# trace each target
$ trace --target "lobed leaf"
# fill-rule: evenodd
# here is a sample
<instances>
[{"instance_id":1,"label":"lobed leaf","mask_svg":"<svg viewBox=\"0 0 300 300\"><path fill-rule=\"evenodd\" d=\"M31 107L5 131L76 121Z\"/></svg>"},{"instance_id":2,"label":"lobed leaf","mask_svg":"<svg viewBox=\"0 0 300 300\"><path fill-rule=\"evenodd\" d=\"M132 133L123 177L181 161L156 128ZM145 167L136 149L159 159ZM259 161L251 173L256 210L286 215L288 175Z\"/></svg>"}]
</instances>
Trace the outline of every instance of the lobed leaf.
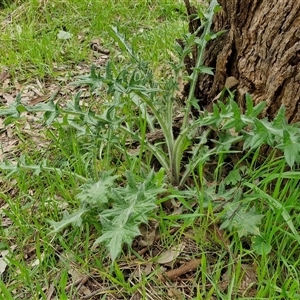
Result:
<instances>
[{"instance_id":1,"label":"lobed leaf","mask_svg":"<svg viewBox=\"0 0 300 300\"><path fill-rule=\"evenodd\" d=\"M92 183L87 183L83 185L80 187L81 191L76 197L84 205L88 205L92 207L101 207L103 204L108 203L109 199L110 192L115 180L119 176L109 176L105 178L104 175L103 178L96 182Z\"/></svg>"},{"instance_id":2,"label":"lobed leaf","mask_svg":"<svg viewBox=\"0 0 300 300\"><path fill-rule=\"evenodd\" d=\"M245 207L241 205L241 203L236 202L226 205L225 212L224 220L225 219L220 228L223 229L227 229L231 231L236 231L240 237L250 235L259 235L260 233L258 225L259 225L264 215L260 215L255 212L254 207L247 211Z\"/></svg>"},{"instance_id":3,"label":"lobed leaf","mask_svg":"<svg viewBox=\"0 0 300 300\"><path fill-rule=\"evenodd\" d=\"M57 222L56 222L52 220L48 220L48 221L53 228L53 229L52 233L56 233L71 225L73 225L79 227L81 226L83 220L82 219L82 215L89 211L89 209L82 207L82 208L71 214L70 214L66 211L65 210L63 218L61 221Z\"/></svg>"}]
</instances>

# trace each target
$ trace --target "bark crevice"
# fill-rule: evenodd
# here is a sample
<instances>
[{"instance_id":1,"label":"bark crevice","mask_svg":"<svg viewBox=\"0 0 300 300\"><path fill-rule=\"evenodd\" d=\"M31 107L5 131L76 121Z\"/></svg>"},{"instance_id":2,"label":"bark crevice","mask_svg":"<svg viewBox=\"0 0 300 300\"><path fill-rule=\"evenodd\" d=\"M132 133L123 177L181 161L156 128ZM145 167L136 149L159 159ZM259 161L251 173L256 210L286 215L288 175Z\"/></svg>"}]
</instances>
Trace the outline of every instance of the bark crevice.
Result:
<instances>
[{"instance_id":1,"label":"bark crevice","mask_svg":"<svg viewBox=\"0 0 300 300\"><path fill-rule=\"evenodd\" d=\"M218 0L224 9L215 15L213 25L213 31L228 30L225 34L210 42L206 51L204 65L215 68L215 76L204 75L200 78L198 91L195 95L199 100L200 106L205 107L209 106L213 100L223 87L227 78L233 76L239 80L236 96L237 101L243 108L245 103L244 96L246 92L250 93L255 103L266 100L267 106L262 115L273 119L282 103L286 106L286 117L291 122L300 122L300 112L299 108L300 98L300 79L298 74L300 69L300 1L283 0L279 1L271 0L255 0L251 1L237 0Z\"/></svg>"}]
</instances>

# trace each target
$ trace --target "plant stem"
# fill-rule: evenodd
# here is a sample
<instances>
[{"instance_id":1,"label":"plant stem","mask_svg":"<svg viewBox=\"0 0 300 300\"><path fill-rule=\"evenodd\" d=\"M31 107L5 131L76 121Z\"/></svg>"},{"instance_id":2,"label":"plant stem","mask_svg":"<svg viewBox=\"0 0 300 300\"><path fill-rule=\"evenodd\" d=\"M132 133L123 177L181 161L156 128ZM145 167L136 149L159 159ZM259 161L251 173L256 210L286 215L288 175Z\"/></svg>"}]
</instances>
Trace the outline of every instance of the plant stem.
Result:
<instances>
[{"instance_id":1,"label":"plant stem","mask_svg":"<svg viewBox=\"0 0 300 300\"><path fill-rule=\"evenodd\" d=\"M159 149L153 145L152 145L148 142L143 142L144 146L154 155L161 165L161 166L167 170L169 169L168 161L167 161L165 153L161 151L159 151ZM135 139L138 140L139 143L142 144L142 142L139 136L138 136L132 132L127 128L123 126L120 126L119 129L123 132L130 135L131 136ZM120 149L121 151L125 151L121 148L117 148Z\"/></svg>"},{"instance_id":2,"label":"plant stem","mask_svg":"<svg viewBox=\"0 0 300 300\"><path fill-rule=\"evenodd\" d=\"M173 162L174 170L175 174L179 174L177 176L179 179L180 171L181 158L182 156L184 151L183 146L184 142L188 135L190 133L197 127L202 125L202 120L200 119L196 121L188 127L182 130L181 131L175 142L174 147L174 153Z\"/></svg>"},{"instance_id":3,"label":"plant stem","mask_svg":"<svg viewBox=\"0 0 300 300\"><path fill-rule=\"evenodd\" d=\"M214 10L218 3L216 0L212 0L207 14L207 19L204 26L203 32L200 38L200 40L198 44L198 52L199 54L197 60L196 65L191 76L192 77L191 82L191 84L187 101L187 105L182 126L182 129L185 129L187 125L189 115L191 110L192 104L192 100L194 96L195 89L198 82L199 70L203 63L203 59L207 42L207 35L209 34L212 23L213 16L214 14Z\"/></svg>"},{"instance_id":4,"label":"plant stem","mask_svg":"<svg viewBox=\"0 0 300 300\"><path fill-rule=\"evenodd\" d=\"M141 100L148 105L152 112L156 118L163 133L168 150L169 161L170 163L173 159L173 148L174 150L173 144L174 142L172 128L172 124L170 121L171 125L171 129L168 123L166 123L161 115L155 107L150 98L146 95L138 91L134 90L133 92L140 97ZM168 166L168 171L171 171Z\"/></svg>"}]
</instances>

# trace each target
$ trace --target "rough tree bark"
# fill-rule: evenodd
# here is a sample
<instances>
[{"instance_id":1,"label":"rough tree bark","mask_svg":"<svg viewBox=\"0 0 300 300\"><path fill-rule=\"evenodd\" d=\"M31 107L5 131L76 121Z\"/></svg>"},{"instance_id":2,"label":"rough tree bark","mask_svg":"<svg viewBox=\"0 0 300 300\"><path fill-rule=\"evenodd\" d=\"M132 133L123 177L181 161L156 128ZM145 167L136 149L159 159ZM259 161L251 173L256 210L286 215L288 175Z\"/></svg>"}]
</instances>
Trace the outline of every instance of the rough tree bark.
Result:
<instances>
[{"instance_id":1,"label":"rough tree bark","mask_svg":"<svg viewBox=\"0 0 300 300\"><path fill-rule=\"evenodd\" d=\"M215 77L206 75L201 78L196 97L200 100L201 107L207 107L224 87L226 79L232 76L238 80L236 87L236 99L243 108L245 92L250 93L255 103L266 101L267 105L263 115L272 119L282 104L286 106L286 116L289 122L300 122L300 0L218 0L223 9L214 16L213 31L227 30L226 34L209 43L205 57L205 65L215 68Z\"/></svg>"}]
</instances>

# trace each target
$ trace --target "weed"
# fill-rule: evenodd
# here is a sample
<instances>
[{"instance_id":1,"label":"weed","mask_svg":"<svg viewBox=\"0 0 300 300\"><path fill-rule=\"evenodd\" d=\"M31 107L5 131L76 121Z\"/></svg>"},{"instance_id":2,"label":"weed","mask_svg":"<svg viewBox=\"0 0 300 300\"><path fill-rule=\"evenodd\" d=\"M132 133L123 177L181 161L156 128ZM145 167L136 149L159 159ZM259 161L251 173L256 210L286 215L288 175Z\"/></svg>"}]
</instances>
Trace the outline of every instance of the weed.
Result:
<instances>
[{"instance_id":1,"label":"weed","mask_svg":"<svg viewBox=\"0 0 300 300\"><path fill-rule=\"evenodd\" d=\"M177 47L178 61L167 66L163 78L159 78L149 62L136 49L136 40L142 36L129 37L132 43L127 43L115 26L107 29L107 38L116 41L122 51L121 63L110 59L104 68L92 66L90 74L79 77L72 83L76 86L90 86L92 104L87 105L81 101L80 92L69 103L60 103L54 94L48 102L30 106L22 103L20 94L9 107L0 109L5 125L12 125L25 114L43 113L46 136L51 142L44 152L26 150L16 163L8 160L0 163L5 180L15 182L16 194L11 198L3 193L2 197L9 206L2 213L14 223L19 232L1 230L1 236L15 239L20 248L8 259L12 276L9 289L0 281L1 293L9 300L21 281L23 298L39 294L42 299L47 299L43 287L58 269L54 284L58 295L64 300L79 291L69 291L68 281L73 267L81 266L81 274L89 274L91 269L99 270L101 284L126 299L137 291L146 299L153 284L161 297L169 298L155 277L161 267L155 267L148 276L143 274L137 280L120 264L128 259L121 253L130 250L142 261L140 266L154 262L157 254L146 258L130 247L134 239L141 234L141 225L148 223L149 219L159 221L160 241L170 248L183 239L194 246L182 253L181 261L195 256L200 262L189 296L199 299L235 299L255 287L256 297L293 299L299 295L299 233L298 202L299 124L287 125L283 106L273 121L258 118L264 103L254 106L250 95L246 95L246 111L242 112L234 100L234 95L230 90L228 98L214 104L212 112L200 111L196 119L191 112L193 106L197 107L197 100L192 97L199 74L205 72L213 75L213 70L202 65L206 43L220 34L209 32L213 14L220 7L213 0L207 12L200 11L202 36L185 35L185 48ZM198 47L197 65L190 76L183 77L190 83L190 91L184 107L175 100L186 56L190 55L194 46ZM24 262L25 244L34 244L37 261ZM246 288L238 288L245 283L244 278L249 272L257 275ZM269 155L260 160L261 150L265 144L271 149ZM122 32L135 31L135 26L128 29L121 25ZM143 4L127 4L138 11ZM104 246L109 251L110 259L105 255ZM21 129L19 133L22 140L26 141ZM100 96L106 99L98 104ZM175 228L176 234L169 234Z\"/></svg>"},{"instance_id":2,"label":"weed","mask_svg":"<svg viewBox=\"0 0 300 300\"><path fill-rule=\"evenodd\" d=\"M231 95L227 104L219 103L214 105L212 113L203 112L197 120L190 119L193 96L192 96L200 72L207 71L202 65L203 53L207 42L213 34L209 32L217 1L212 1L203 23L203 34L198 41L192 34L186 41L186 46L180 57L180 63L174 70L174 74L162 88L154 79L152 72L145 61L139 58L115 28L110 29L111 36L118 42L121 49L130 55L131 62L119 73L111 61L107 63L104 76L93 67L90 75L81 77L73 84L78 85L89 84L94 94L106 84L108 95L111 95L112 102L107 104L108 108L100 116L91 109L85 110L79 104L79 93L75 98L73 104L69 103L63 108L53 102L53 98L46 104L39 104L33 107L21 105L20 98L8 108L0 110L0 114L8 116L5 122L9 123L23 112L44 112L45 124L57 126L70 126L77 130L77 136L88 135L98 137L102 135L102 144L109 148L105 151L110 154L112 147L128 156L128 148L120 143L127 136L131 139L131 143L138 142L142 148L151 153L158 161L165 171L172 186L177 186L182 189L190 175L202 161L206 162L213 156L222 156L231 152L232 146L238 142L244 141L243 146L254 150L265 144L283 150L287 162L290 166L299 161L299 147L295 147L300 141L299 133L295 126L287 124L284 119L285 111L281 108L276 118L271 122L257 118L265 106L263 102L254 107L250 95L246 97L246 111L243 115ZM82 215L96 208L103 211L100 215L103 231L102 235L95 243L106 242L114 260L120 252L123 240L129 245L134 237L139 235L138 224L147 220L146 214L155 208L154 200L161 190L156 188L153 195L146 186L155 178L153 173L145 180L145 185L135 187L133 177L128 173L128 185L123 192L111 187L115 177L104 174L100 180L85 184L77 196L82 207L75 213L65 215L62 222L52 223L56 232L71 224L80 226L82 222ZM225 211L223 228L238 229L239 235L259 235L258 225L262 217L255 212L253 207L249 210L241 204L242 194L239 189L233 189L233 194L219 188L218 194L228 194L233 203L225 205ZM196 67L190 77L191 87L178 136L174 136L174 129L175 93L178 88L179 69L183 67L185 57L196 43L199 47L199 55ZM157 123L162 132L163 142L152 143L147 140L145 132L138 130L138 124L145 124L150 133L157 132ZM120 117L125 98L138 112L138 119L131 117L129 123L126 117ZM256 191L278 209L282 206L249 182L244 186ZM207 137L212 130L219 136L214 147L209 147ZM298 240L298 234L289 219L289 215L283 211L283 217ZM26 165L10 166L2 164L2 168L14 172ZM42 165L26 167L38 171L55 169ZM188 162L184 163L186 149L190 150ZM109 203L112 207L108 215L104 205ZM137 208L144 205L145 215ZM126 218L121 213L126 211L126 206L129 210ZM232 177L234 173L230 173L227 181L233 181ZM152 203L148 212L146 202ZM125 199L124 206L120 203L121 199ZM234 175L239 177L237 168ZM199 128L202 132L198 138ZM137 193L141 187L141 194ZM137 198L131 198L136 194ZM117 203L115 208L113 202ZM118 216L122 216L119 221Z\"/></svg>"}]
</instances>

